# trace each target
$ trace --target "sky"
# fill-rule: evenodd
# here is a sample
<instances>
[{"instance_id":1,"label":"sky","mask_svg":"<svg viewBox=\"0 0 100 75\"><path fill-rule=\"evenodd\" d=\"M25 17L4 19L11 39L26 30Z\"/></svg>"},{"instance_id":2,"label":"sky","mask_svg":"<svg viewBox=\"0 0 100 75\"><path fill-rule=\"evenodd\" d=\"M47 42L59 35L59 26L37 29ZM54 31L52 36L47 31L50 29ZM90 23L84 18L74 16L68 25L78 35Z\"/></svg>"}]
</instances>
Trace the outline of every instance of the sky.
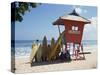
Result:
<instances>
[{"instance_id":1,"label":"sky","mask_svg":"<svg viewBox=\"0 0 100 75\"><path fill-rule=\"evenodd\" d=\"M74 9L75 9L77 13L86 18L90 20L91 22L91 24L86 24L84 30L83 34L83 38L81 39L86 40L97 40L97 7L91 6L83 6L69 5L49 4L42 4L38 6L35 8L33 8L29 11L31 12L26 12L24 16L23 17L23 21L21 22L15 22L15 40L42 40L44 36L46 36L48 40L52 40L51 39L53 36L56 40L59 36L59 34L58 27L53 25L52 23L58 19L59 17L64 15L65 14L71 13L73 10ZM60 26L61 31L65 30L64 29L64 26Z\"/></svg>"}]
</instances>

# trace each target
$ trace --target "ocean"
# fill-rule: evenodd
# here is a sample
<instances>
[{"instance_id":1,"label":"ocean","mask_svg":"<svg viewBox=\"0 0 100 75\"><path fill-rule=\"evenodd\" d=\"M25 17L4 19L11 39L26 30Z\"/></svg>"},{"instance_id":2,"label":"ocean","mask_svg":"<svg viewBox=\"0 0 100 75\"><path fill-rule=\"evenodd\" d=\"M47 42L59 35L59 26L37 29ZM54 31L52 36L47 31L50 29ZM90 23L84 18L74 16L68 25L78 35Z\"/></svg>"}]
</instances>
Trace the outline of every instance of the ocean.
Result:
<instances>
[{"instance_id":1,"label":"ocean","mask_svg":"<svg viewBox=\"0 0 100 75\"><path fill-rule=\"evenodd\" d=\"M32 48L31 48L33 43L37 43L35 40L16 40L15 43L15 48L12 48L12 53L13 53L15 49L15 55L16 57L23 56L29 56ZM84 40L82 41L83 47L88 47L92 46L97 45L97 40ZM42 42L42 41L38 41L38 43L43 43ZM48 44L50 44L50 41L48 41Z\"/></svg>"}]
</instances>

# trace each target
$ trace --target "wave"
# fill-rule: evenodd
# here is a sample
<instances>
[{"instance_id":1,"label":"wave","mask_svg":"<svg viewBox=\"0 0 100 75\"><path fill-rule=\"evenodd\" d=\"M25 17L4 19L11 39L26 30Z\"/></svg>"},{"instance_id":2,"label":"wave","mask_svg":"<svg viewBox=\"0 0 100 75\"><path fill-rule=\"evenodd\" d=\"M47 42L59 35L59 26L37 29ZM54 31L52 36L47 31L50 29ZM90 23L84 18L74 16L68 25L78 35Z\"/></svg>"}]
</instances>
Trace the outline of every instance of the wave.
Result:
<instances>
[{"instance_id":1,"label":"wave","mask_svg":"<svg viewBox=\"0 0 100 75\"><path fill-rule=\"evenodd\" d=\"M29 55L31 51L31 47L18 47L14 49L13 49L12 53L15 49L15 56L28 56ZM14 54L14 53L13 52L13 54Z\"/></svg>"},{"instance_id":2,"label":"wave","mask_svg":"<svg viewBox=\"0 0 100 75\"><path fill-rule=\"evenodd\" d=\"M35 41L29 41L25 40L27 41L19 41L15 42L15 48L12 48L11 52L13 52L11 53L16 55L14 56L18 56L16 57L21 56L29 56L31 51L31 49L32 43ZM92 50L89 48L95 45L97 45L97 41L95 40L84 40L82 41L83 45L83 46L85 49L86 51L87 49L90 50L88 49ZM39 43L42 43L42 41L39 41ZM47 42L50 44L50 41Z\"/></svg>"}]
</instances>

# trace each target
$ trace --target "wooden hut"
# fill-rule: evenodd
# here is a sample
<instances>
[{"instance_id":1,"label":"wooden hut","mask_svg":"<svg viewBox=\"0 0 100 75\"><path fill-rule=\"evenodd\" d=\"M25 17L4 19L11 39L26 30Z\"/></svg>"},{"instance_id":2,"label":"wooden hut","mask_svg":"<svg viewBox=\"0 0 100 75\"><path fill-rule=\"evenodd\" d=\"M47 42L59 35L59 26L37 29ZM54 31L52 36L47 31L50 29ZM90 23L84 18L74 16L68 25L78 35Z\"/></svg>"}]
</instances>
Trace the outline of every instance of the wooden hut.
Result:
<instances>
[{"instance_id":1,"label":"wooden hut","mask_svg":"<svg viewBox=\"0 0 100 75\"><path fill-rule=\"evenodd\" d=\"M65 37L64 37L66 41L66 48L65 49L70 51L70 46L71 48L70 43L73 43L73 56L75 56L77 60L78 55L77 57L78 53L77 51L81 52L79 51L83 52L83 51L83 47L81 41L82 43L82 38L84 27L85 24L89 24L91 22L89 20L81 16L74 10L72 12L66 15L59 17L54 23L53 21L53 25L59 25L57 26L61 25L65 27L65 35L64 33ZM81 58L85 58L84 53L83 53L83 57ZM76 47L77 44L77 49Z\"/></svg>"}]
</instances>

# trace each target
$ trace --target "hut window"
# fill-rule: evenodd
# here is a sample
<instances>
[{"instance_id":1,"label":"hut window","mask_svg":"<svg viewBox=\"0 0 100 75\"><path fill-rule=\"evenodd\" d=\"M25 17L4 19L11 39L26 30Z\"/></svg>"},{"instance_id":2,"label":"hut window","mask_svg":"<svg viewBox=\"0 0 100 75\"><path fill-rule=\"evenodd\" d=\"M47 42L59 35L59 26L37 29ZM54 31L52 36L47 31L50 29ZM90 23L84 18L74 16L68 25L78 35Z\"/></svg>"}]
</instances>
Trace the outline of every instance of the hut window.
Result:
<instances>
[{"instance_id":1,"label":"hut window","mask_svg":"<svg viewBox=\"0 0 100 75\"><path fill-rule=\"evenodd\" d=\"M75 30L78 31L78 27L75 27Z\"/></svg>"},{"instance_id":2,"label":"hut window","mask_svg":"<svg viewBox=\"0 0 100 75\"><path fill-rule=\"evenodd\" d=\"M72 26L72 31L78 31L78 26Z\"/></svg>"},{"instance_id":3,"label":"hut window","mask_svg":"<svg viewBox=\"0 0 100 75\"><path fill-rule=\"evenodd\" d=\"M75 26L72 26L72 30L75 30Z\"/></svg>"},{"instance_id":4,"label":"hut window","mask_svg":"<svg viewBox=\"0 0 100 75\"><path fill-rule=\"evenodd\" d=\"M78 26L72 26L72 29L68 31L70 34L80 34L80 32L78 28Z\"/></svg>"}]
</instances>

